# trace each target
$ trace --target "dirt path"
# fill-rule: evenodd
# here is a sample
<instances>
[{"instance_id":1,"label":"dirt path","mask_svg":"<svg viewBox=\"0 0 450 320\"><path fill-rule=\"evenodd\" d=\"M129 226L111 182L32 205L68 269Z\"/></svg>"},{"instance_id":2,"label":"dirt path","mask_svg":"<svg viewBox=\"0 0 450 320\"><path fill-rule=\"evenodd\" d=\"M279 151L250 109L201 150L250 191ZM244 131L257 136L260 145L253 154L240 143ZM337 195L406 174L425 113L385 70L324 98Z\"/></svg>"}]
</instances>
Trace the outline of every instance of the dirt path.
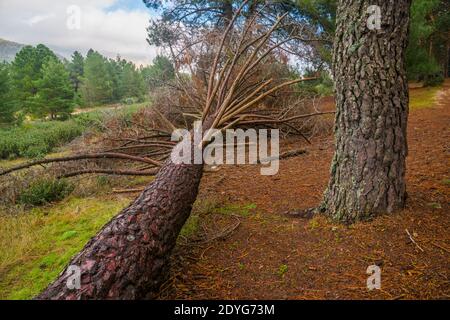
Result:
<instances>
[{"instance_id":1,"label":"dirt path","mask_svg":"<svg viewBox=\"0 0 450 320\"><path fill-rule=\"evenodd\" d=\"M450 82L447 81L434 106L430 108L411 111L409 126L409 153L407 178L409 198L406 209L391 216L383 216L370 223L359 223L350 227L334 224L321 217L310 220L291 219L283 215L286 210L309 208L318 204L326 187L333 150L332 136L317 137L311 147L300 141L287 141L284 146L285 150L303 147L309 151L306 155L281 161L279 174L273 177L259 176L259 168L254 166L226 167L215 173L208 174L201 185L200 202L214 199L218 204L238 203L249 208L249 215L239 217L241 224L231 236L199 246L180 246L174 259L173 276L164 288L161 298L212 299L409 299L450 298L450 186L449 182L450 112ZM368 291L366 287L366 268L374 263L382 268L382 290ZM417 245L409 239L407 228ZM234 217L229 214L228 220L231 224Z\"/></svg>"},{"instance_id":2,"label":"dirt path","mask_svg":"<svg viewBox=\"0 0 450 320\"><path fill-rule=\"evenodd\" d=\"M72 115L76 115L88 113L96 111L117 111L122 109L126 106L125 105L119 104L115 104L113 105L101 107L83 108L84 109L79 108L74 110L74 112L72 112Z\"/></svg>"}]
</instances>

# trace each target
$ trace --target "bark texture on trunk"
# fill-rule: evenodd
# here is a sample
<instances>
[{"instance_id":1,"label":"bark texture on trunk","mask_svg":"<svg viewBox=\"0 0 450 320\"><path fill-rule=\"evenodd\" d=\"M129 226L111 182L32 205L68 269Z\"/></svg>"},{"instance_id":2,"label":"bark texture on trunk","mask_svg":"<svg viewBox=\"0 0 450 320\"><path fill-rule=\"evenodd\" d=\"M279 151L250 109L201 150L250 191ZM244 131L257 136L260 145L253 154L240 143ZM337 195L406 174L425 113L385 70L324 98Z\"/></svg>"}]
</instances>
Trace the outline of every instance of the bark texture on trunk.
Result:
<instances>
[{"instance_id":1,"label":"bark texture on trunk","mask_svg":"<svg viewBox=\"0 0 450 320\"><path fill-rule=\"evenodd\" d=\"M382 213L389 213L404 206L406 197L405 176L405 162L407 150L408 87L405 71L404 55L407 46L410 4L411 0L340 0L338 5L337 26L333 56L333 71L335 82L337 111L335 123L335 139L336 149L331 168L331 177L320 210L337 220L350 223L359 220L363 220ZM368 7L376 4L381 10L381 29L370 30L367 25L370 14Z\"/></svg>"},{"instance_id":2,"label":"bark texture on trunk","mask_svg":"<svg viewBox=\"0 0 450 320\"><path fill-rule=\"evenodd\" d=\"M66 268L60 275L37 299L138 299L153 298L168 273L170 254L175 245L179 232L190 214L192 206L196 198L200 181L203 173L203 165L173 164L169 158L156 177L155 181L127 208L120 213L101 230L95 237L90 240L84 248L69 264L81 268L81 289L68 289L67 282L69 275Z\"/></svg>"}]
</instances>

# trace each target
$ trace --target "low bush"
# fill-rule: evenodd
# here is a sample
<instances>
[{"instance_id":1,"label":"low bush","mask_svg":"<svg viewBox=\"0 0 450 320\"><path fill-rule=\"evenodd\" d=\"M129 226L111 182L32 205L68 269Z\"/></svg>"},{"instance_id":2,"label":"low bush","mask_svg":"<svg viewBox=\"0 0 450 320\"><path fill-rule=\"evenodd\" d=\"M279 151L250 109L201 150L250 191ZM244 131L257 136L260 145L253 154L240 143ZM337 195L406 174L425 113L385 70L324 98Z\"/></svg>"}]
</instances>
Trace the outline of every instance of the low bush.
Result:
<instances>
[{"instance_id":1,"label":"low bush","mask_svg":"<svg viewBox=\"0 0 450 320\"><path fill-rule=\"evenodd\" d=\"M66 180L62 179L41 179L36 181L31 184L25 189L20 193L17 200L19 204L30 206L37 206L61 200L68 196L74 189L74 186Z\"/></svg>"},{"instance_id":2,"label":"low bush","mask_svg":"<svg viewBox=\"0 0 450 320\"><path fill-rule=\"evenodd\" d=\"M84 125L82 123L72 120L62 122L58 121L35 123L8 129L0 130L0 159L13 159L18 157L35 158L42 157L57 147L69 142L83 133L84 129Z\"/></svg>"},{"instance_id":3,"label":"low bush","mask_svg":"<svg viewBox=\"0 0 450 320\"><path fill-rule=\"evenodd\" d=\"M444 81L445 80L443 74L439 72L440 73L436 73L432 74L426 76L424 80L424 86L428 86L433 87L441 85Z\"/></svg>"}]
</instances>

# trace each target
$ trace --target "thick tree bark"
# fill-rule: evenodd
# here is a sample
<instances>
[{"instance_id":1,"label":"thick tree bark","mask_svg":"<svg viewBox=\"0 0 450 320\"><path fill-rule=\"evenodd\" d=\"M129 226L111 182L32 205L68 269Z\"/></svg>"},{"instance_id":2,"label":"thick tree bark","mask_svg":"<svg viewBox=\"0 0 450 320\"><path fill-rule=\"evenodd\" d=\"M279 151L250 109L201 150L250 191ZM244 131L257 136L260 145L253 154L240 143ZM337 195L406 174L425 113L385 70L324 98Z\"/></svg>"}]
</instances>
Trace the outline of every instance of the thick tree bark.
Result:
<instances>
[{"instance_id":1,"label":"thick tree bark","mask_svg":"<svg viewBox=\"0 0 450 320\"><path fill-rule=\"evenodd\" d=\"M154 181L129 207L125 209L104 227L95 237L91 239L80 253L72 259L68 266L60 275L37 299L140 299L153 298L168 274L170 254L176 243L177 238L182 227L190 214L192 206L196 198L200 181L203 173L203 165L174 164L169 158L159 172ZM69 289L67 282L72 274L67 272L69 266L78 266L81 270L81 289Z\"/></svg>"},{"instance_id":2,"label":"thick tree bark","mask_svg":"<svg viewBox=\"0 0 450 320\"><path fill-rule=\"evenodd\" d=\"M331 178L320 209L334 219L344 222L352 222L369 218L382 213L388 213L404 207L406 195L405 180L405 159L407 155L407 140L406 133L408 113L408 87L405 71L404 56L407 44L409 20L410 0L339 0L337 25L333 60L333 70L336 86L336 96L337 110L335 128L336 149L331 168ZM367 25L369 14L367 10L372 4L381 7L381 29L370 30Z\"/></svg>"}]
</instances>

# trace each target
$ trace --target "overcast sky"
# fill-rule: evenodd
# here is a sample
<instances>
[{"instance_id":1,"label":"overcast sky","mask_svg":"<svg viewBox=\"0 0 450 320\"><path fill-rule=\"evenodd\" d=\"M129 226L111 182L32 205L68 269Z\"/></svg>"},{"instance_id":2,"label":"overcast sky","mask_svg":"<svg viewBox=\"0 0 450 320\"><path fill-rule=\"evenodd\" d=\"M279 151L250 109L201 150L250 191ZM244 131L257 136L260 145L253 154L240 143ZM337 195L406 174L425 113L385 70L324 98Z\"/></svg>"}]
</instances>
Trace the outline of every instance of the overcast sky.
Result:
<instances>
[{"instance_id":1,"label":"overcast sky","mask_svg":"<svg viewBox=\"0 0 450 320\"><path fill-rule=\"evenodd\" d=\"M119 54L124 58L131 60L138 64L149 64L157 53L157 49L149 46L146 41L146 31L152 14L145 6L141 0L7 0L0 0L0 38L20 43L34 45L42 43L68 58L73 51L77 50L85 54L91 47L109 57L113 58ZM76 18L79 7L80 19ZM77 21L81 22L78 30Z\"/></svg>"}]
</instances>

